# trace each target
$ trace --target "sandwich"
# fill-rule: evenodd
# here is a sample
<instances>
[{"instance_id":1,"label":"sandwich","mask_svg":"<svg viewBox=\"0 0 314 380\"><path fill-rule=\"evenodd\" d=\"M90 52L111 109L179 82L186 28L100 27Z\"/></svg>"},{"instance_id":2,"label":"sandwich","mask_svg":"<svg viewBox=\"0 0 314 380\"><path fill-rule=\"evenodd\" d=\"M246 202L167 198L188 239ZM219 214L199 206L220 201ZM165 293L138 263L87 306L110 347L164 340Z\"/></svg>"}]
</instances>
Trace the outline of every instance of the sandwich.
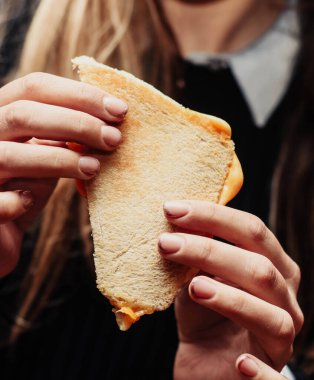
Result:
<instances>
[{"instance_id":1,"label":"sandwich","mask_svg":"<svg viewBox=\"0 0 314 380\"><path fill-rule=\"evenodd\" d=\"M113 306L117 322L121 330L126 330L143 315L166 309L171 305L180 289L194 277L198 270L164 260L159 254L157 246L158 237L161 233L174 231L174 227L168 223L163 214L163 203L167 200L189 199L204 200L225 204L236 195L242 184L242 170L234 150L230 126L224 121L218 118L198 113L183 107L150 85L128 73L96 62L94 59L84 56L73 59L73 66L77 69L81 81L94 85L123 100L128 104L129 110L120 127L124 141L115 152L108 154L96 154L102 166L99 175L86 183L87 196L94 246L94 258L97 281L97 287Z\"/></svg>"}]
</instances>

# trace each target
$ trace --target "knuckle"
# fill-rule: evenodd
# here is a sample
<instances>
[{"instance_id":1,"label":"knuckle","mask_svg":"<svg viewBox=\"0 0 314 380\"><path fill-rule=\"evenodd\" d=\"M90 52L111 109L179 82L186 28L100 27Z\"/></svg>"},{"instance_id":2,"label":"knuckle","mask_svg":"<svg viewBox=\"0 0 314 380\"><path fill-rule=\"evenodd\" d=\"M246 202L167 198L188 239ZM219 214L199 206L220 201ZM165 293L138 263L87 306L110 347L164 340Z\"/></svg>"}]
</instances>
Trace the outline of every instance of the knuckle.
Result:
<instances>
[{"instance_id":1,"label":"knuckle","mask_svg":"<svg viewBox=\"0 0 314 380\"><path fill-rule=\"evenodd\" d=\"M230 301L229 309L230 313L234 315L241 315L246 314L246 304L244 296L240 295Z\"/></svg>"},{"instance_id":2,"label":"knuckle","mask_svg":"<svg viewBox=\"0 0 314 380\"><path fill-rule=\"evenodd\" d=\"M82 83L78 83L77 91L77 95L79 100L84 103L89 103L91 98L91 97L95 98L95 94L91 94L91 92L89 88L86 84Z\"/></svg>"},{"instance_id":3,"label":"knuckle","mask_svg":"<svg viewBox=\"0 0 314 380\"><path fill-rule=\"evenodd\" d=\"M198 257L199 268L205 270L208 266L211 260L211 256L213 251L213 246L211 240L206 238L203 238L199 252L199 259Z\"/></svg>"},{"instance_id":4,"label":"knuckle","mask_svg":"<svg viewBox=\"0 0 314 380\"><path fill-rule=\"evenodd\" d=\"M76 127L75 126L76 131L79 135L83 134L86 129L87 121L88 123L87 118L85 114L81 112L79 112L78 115Z\"/></svg>"},{"instance_id":5,"label":"knuckle","mask_svg":"<svg viewBox=\"0 0 314 380\"><path fill-rule=\"evenodd\" d=\"M254 269L252 269L252 276L253 280L258 287L270 289L275 287L278 281L277 272L274 266L271 261L267 258L263 256L257 266L255 264Z\"/></svg>"},{"instance_id":6,"label":"knuckle","mask_svg":"<svg viewBox=\"0 0 314 380\"><path fill-rule=\"evenodd\" d=\"M252 240L257 242L261 242L265 240L267 236L268 230L264 222L260 219L258 217L252 216L252 217L248 225L248 230L249 236Z\"/></svg>"},{"instance_id":7,"label":"knuckle","mask_svg":"<svg viewBox=\"0 0 314 380\"><path fill-rule=\"evenodd\" d=\"M215 219L216 214L217 210L216 208L217 206L212 202L206 202L205 210L206 210L207 217L210 219ZM201 207L203 207L202 205Z\"/></svg>"},{"instance_id":8,"label":"knuckle","mask_svg":"<svg viewBox=\"0 0 314 380\"><path fill-rule=\"evenodd\" d=\"M47 75L41 72L34 72L29 74L28 74L22 78L21 78L23 93L28 94L26 95L31 95L35 93L40 89L41 89L45 80L46 76Z\"/></svg>"},{"instance_id":9,"label":"knuckle","mask_svg":"<svg viewBox=\"0 0 314 380\"><path fill-rule=\"evenodd\" d=\"M14 131L19 129L23 126L27 127L29 124L29 119L26 115L27 105L28 102L25 100L18 100L14 102L5 107L4 116L5 124L9 127L11 132L15 132Z\"/></svg>"},{"instance_id":10,"label":"knuckle","mask_svg":"<svg viewBox=\"0 0 314 380\"><path fill-rule=\"evenodd\" d=\"M22 117L20 112L19 111L19 101L12 103L5 107L4 116L5 124L11 128L9 129L15 129L20 125L22 121Z\"/></svg>"},{"instance_id":11,"label":"knuckle","mask_svg":"<svg viewBox=\"0 0 314 380\"><path fill-rule=\"evenodd\" d=\"M53 157L52 161L52 165L51 166L56 169L62 168L64 167L63 162L63 158L61 153L60 152L56 152Z\"/></svg>"},{"instance_id":12,"label":"knuckle","mask_svg":"<svg viewBox=\"0 0 314 380\"><path fill-rule=\"evenodd\" d=\"M94 129L91 128L91 125L95 125L100 127L100 126L104 124L100 119L98 124L96 117L95 119L91 116L83 112L78 112L78 117L77 122L75 128L77 134L81 136L85 136L90 139L91 133Z\"/></svg>"},{"instance_id":13,"label":"knuckle","mask_svg":"<svg viewBox=\"0 0 314 380\"><path fill-rule=\"evenodd\" d=\"M295 331L293 319L289 313L283 310L281 320L278 327L277 332L278 339L284 343L287 344L291 345L293 343L295 336Z\"/></svg>"},{"instance_id":14,"label":"knuckle","mask_svg":"<svg viewBox=\"0 0 314 380\"><path fill-rule=\"evenodd\" d=\"M2 172L2 173L7 171L10 160L10 152L6 143L4 142L0 142L0 172Z\"/></svg>"}]
</instances>

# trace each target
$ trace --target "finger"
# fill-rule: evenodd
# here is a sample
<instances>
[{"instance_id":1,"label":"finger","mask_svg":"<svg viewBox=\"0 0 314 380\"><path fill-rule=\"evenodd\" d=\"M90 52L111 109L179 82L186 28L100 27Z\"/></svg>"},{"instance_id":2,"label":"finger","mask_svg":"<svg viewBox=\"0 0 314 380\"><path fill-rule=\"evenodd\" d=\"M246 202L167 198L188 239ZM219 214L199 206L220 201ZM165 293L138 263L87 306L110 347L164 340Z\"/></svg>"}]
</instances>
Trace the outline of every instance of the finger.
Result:
<instances>
[{"instance_id":1,"label":"finger","mask_svg":"<svg viewBox=\"0 0 314 380\"><path fill-rule=\"evenodd\" d=\"M284 251L277 239L261 220L255 216L245 212L209 202L203 201L171 201L164 204L165 215L171 223L188 230L200 232L220 237L250 251L260 253L269 258L283 275L286 278L295 278L297 271L297 266Z\"/></svg>"},{"instance_id":2,"label":"finger","mask_svg":"<svg viewBox=\"0 0 314 380\"><path fill-rule=\"evenodd\" d=\"M46 140L34 138L33 138L26 142L30 144L41 145L51 146L58 147L67 148L67 144L66 142L50 140Z\"/></svg>"},{"instance_id":3,"label":"finger","mask_svg":"<svg viewBox=\"0 0 314 380\"><path fill-rule=\"evenodd\" d=\"M254 296L243 291L219 282L204 276L198 276L192 280L189 289L191 298L197 303L222 315L243 327L256 336L261 346L269 357L275 358L277 362L287 362L292 353L292 345L295 335L295 331L293 321L289 313L278 307L270 304Z\"/></svg>"},{"instance_id":4,"label":"finger","mask_svg":"<svg viewBox=\"0 0 314 380\"><path fill-rule=\"evenodd\" d=\"M6 105L18 100L32 100L37 102L51 104L82 111L90 114L109 122L120 122L127 112L128 108L125 102L112 96L99 88L83 83L49 74L41 73L33 73L9 83L0 89L0 106Z\"/></svg>"},{"instance_id":5,"label":"finger","mask_svg":"<svg viewBox=\"0 0 314 380\"><path fill-rule=\"evenodd\" d=\"M121 140L121 134L118 129L107 125L101 120L86 113L56 106L43 104L31 101L20 100L0 108L0 122L1 140L9 140L19 141L22 137L27 140L33 137L43 139L65 141L75 141L83 143L95 148L105 150L112 150L117 147Z\"/></svg>"},{"instance_id":6,"label":"finger","mask_svg":"<svg viewBox=\"0 0 314 380\"><path fill-rule=\"evenodd\" d=\"M255 380L268 380L270 379L275 380L283 380L287 378L282 375L272 368L260 360L253 356L249 354L244 354L239 357L236 362L236 367L241 374L245 376L245 378L249 378Z\"/></svg>"},{"instance_id":7,"label":"finger","mask_svg":"<svg viewBox=\"0 0 314 380\"><path fill-rule=\"evenodd\" d=\"M66 177L64 178L90 179L98 173L100 169L100 163L96 158L87 156L82 156L77 153L67 149L56 147L8 142L0 142L0 178L15 178L19 177L34 178L55 178Z\"/></svg>"},{"instance_id":8,"label":"finger","mask_svg":"<svg viewBox=\"0 0 314 380\"><path fill-rule=\"evenodd\" d=\"M299 328L299 315L301 312L294 297L291 296L288 290L286 282L281 274L275 267L270 260L261 255L253 253L237 247L205 237L193 235L177 233L165 233L160 236L159 241L159 248L162 255L167 259L190 267L197 268L201 271L220 278L229 283L235 284L246 291L264 300L289 311Z\"/></svg>"},{"instance_id":9,"label":"finger","mask_svg":"<svg viewBox=\"0 0 314 380\"><path fill-rule=\"evenodd\" d=\"M28 212L23 214L17 219L15 219L14 224L22 231L26 231L36 218L41 211L46 205L48 200L56 186L58 179L56 178L18 178L9 180L3 187L3 191L13 191L20 188L20 191L24 191L31 192L32 197L34 201L34 205L29 208Z\"/></svg>"},{"instance_id":10,"label":"finger","mask_svg":"<svg viewBox=\"0 0 314 380\"><path fill-rule=\"evenodd\" d=\"M34 202L33 197L30 191L8 191L4 192L0 192L0 225L8 222L19 217L29 210L32 206Z\"/></svg>"}]
</instances>

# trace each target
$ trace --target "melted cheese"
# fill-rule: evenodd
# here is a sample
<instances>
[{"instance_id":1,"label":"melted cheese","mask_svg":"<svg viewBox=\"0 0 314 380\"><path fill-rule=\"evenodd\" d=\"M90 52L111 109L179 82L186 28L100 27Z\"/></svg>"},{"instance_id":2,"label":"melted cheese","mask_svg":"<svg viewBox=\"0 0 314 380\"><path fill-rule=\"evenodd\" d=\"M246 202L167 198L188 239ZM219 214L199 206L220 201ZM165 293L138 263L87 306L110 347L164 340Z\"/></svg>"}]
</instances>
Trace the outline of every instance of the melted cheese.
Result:
<instances>
[{"instance_id":1,"label":"melted cheese","mask_svg":"<svg viewBox=\"0 0 314 380\"><path fill-rule=\"evenodd\" d=\"M113 309L113 313L114 312L116 317L116 321L121 331L125 331L129 329L131 326L133 324L140 319L140 317L144 315L145 314L151 314L155 311L153 309L149 309L141 310L142 309L135 310L128 306L124 306L118 309Z\"/></svg>"},{"instance_id":2,"label":"melted cheese","mask_svg":"<svg viewBox=\"0 0 314 380\"><path fill-rule=\"evenodd\" d=\"M220 196L218 203L223 205L227 204L230 200L234 198L241 188L243 183L243 173L240 162L239 163L238 157L234 153L233 159L230 166L229 171L225 180L225 183L221 193Z\"/></svg>"},{"instance_id":3,"label":"melted cheese","mask_svg":"<svg viewBox=\"0 0 314 380\"><path fill-rule=\"evenodd\" d=\"M121 309L117 310L113 309L114 312L116 317L116 321L121 331L125 331L129 329L133 323L134 323L141 317L135 313L130 307L122 307Z\"/></svg>"}]
</instances>

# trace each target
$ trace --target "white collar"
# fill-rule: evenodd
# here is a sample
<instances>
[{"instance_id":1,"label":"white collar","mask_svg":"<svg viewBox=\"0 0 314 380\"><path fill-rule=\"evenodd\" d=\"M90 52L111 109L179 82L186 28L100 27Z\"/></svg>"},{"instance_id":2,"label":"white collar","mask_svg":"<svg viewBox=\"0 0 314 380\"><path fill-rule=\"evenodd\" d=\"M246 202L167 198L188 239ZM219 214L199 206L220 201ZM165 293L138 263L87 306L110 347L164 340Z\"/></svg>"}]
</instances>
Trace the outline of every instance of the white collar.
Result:
<instances>
[{"instance_id":1,"label":"white collar","mask_svg":"<svg viewBox=\"0 0 314 380\"><path fill-rule=\"evenodd\" d=\"M299 23L297 14L295 10L291 8L282 12L269 30L248 47L235 53L225 54L211 54L207 52L194 52L188 55L187 60L195 64L206 65L213 69L213 70L228 66L230 67L237 82L241 89L253 116L255 122L258 127L263 127L285 94L291 78L295 62L300 48L299 29Z\"/></svg>"}]
</instances>

